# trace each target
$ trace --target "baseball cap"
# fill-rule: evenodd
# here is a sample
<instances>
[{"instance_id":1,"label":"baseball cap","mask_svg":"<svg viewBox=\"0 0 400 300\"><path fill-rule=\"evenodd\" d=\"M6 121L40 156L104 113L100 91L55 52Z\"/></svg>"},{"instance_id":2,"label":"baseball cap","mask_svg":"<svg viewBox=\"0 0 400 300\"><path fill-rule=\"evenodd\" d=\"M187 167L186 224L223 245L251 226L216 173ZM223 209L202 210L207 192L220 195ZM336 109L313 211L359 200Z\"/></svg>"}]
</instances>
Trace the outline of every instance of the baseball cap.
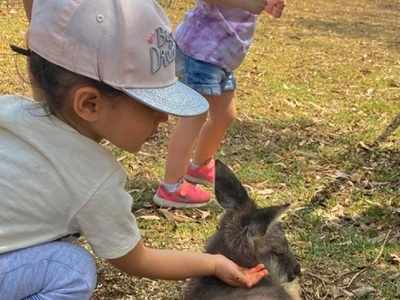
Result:
<instances>
[{"instance_id":1,"label":"baseball cap","mask_svg":"<svg viewBox=\"0 0 400 300\"><path fill-rule=\"evenodd\" d=\"M155 0L34 0L33 4L32 13L28 42L29 49L49 61L70 71L105 83L146 105L156 110L179 116L195 116L208 111L208 103L201 95L177 80L175 73L175 61L176 47L172 36L170 23L163 10Z\"/></svg>"}]
</instances>

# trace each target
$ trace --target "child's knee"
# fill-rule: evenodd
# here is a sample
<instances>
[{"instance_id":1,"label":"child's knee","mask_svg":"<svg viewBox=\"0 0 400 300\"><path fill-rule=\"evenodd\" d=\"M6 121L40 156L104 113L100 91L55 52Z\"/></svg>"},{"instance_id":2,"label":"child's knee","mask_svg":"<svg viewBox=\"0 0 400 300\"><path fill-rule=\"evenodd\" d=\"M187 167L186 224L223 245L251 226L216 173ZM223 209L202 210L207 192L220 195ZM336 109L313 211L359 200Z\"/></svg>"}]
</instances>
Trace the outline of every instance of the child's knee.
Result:
<instances>
[{"instance_id":1,"label":"child's knee","mask_svg":"<svg viewBox=\"0 0 400 300\"><path fill-rule=\"evenodd\" d=\"M96 264L94 259L92 255L82 247L70 243L62 242L56 242L55 245L58 249L58 253L54 255L53 259L58 262L66 265L66 267L70 268L72 273L75 275L71 276L71 281L75 281L72 277L76 277L77 281L75 282L81 282L81 287L82 293L92 294L96 286L97 281L96 268Z\"/></svg>"},{"instance_id":2,"label":"child's knee","mask_svg":"<svg viewBox=\"0 0 400 300\"><path fill-rule=\"evenodd\" d=\"M220 123L221 126L228 127L236 118L236 110L234 109L230 109L225 112L217 119L216 120L217 123Z\"/></svg>"},{"instance_id":3,"label":"child's knee","mask_svg":"<svg viewBox=\"0 0 400 300\"><path fill-rule=\"evenodd\" d=\"M227 120L230 124L231 123L236 119L237 115L236 109L230 109L227 113Z\"/></svg>"},{"instance_id":4,"label":"child's knee","mask_svg":"<svg viewBox=\"0 0 400 300\"><path fill-rule=\"evenodd\" d=\"M73 244L64 242L52 242L35 246L11 252L0 257L0 269L3 266L8 267L0 270L0 290L2 291L1 299L23 299L34 294L37 298L56 299L62 295L68 295L69 299L81 300L90 298L96 286L96 266L93 257L83 248Z\"/></svg>"}]
</instances>

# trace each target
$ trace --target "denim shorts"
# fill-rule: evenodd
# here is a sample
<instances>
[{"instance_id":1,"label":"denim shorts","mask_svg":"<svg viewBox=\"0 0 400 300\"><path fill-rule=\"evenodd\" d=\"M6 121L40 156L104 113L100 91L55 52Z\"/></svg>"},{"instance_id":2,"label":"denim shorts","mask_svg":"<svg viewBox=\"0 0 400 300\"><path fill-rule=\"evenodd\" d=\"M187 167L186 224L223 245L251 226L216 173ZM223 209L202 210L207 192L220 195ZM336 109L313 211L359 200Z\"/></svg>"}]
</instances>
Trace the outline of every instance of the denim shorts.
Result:
<instances>
[{"instance_id":1,"label":"denim shorts","mask_svg":"<svg viewBox=\"0 0 400 300\"><path fill-rule=\"evenodd\" d=\"M218 96L227 91L234 91L236 87L236 81L233 72L229 72L216 65L197 60L184 54L181 50L177 48L176 61L176 74L180 81L205 96Z\"/></svg>"}]
</instances>

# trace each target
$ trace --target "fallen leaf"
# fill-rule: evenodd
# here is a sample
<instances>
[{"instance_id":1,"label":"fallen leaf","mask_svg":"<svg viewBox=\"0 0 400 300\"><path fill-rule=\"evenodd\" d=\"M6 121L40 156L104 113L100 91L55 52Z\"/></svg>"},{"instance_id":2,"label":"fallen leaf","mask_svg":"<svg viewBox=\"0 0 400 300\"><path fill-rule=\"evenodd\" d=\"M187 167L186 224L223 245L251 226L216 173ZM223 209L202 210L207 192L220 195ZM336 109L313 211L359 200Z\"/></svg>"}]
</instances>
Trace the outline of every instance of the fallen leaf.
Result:
<instances>
[{"instance_id":1,"label":"fallen leaf","mask_svg":"<svg viewBox=\"0 0 400 300\"><path fill-rule=\"evenodd\" d=\"M339 171L337 171L335 175L336 178L343 179L349 179L350 177L350 175L346 173Z\"/></svg>"},{"instance_id":2,"label":"fallen leaf","mask_svg":"<svg viewBox=\"0 0 400 300\"><path fill-rule=\"evenodd\" d=\"M210 212L208 211L197 209L194 210L200 214L200 219L202 220L206 219L210 216Z\"/></svg>"},{"instance_id":3,"label":"fallen leaf","mask_svg":"<svg viewBox=\"0 0 400 300\"><path fill-rule=\"evenodd\" d=\"M271 195L275 192L274 191L273 189L270 189L266 188L268 189L258 190L257 193L263 196L266 196Z\"/></svg>"},{"instance_id":4,"label":"fallen leaf","mask_svg":"<svg viewBox=\"0 0 400 300\"><path fill-rule=\"evenodd\" d=\"M390 80L388 85L390 86L388 87L400 88L400 81L397 81L393 79L391 80Z\"/></svg>"},{"instance_id":5,"label":"fallen leaf","mask_svg":"<svg viewBox=\"0 0 400 300\"><path fill-rule=\"evenodd\" d=\"M185 222L190 222L194 221L193 219L187 216L174 213L173 213L167 209L159 209L159 211L166 219L170 221Z\"/></svg>"},{"instance_id":6,"label":"fallen leaf","mask_svg":"<svg viewBox=\"0 0 400 300\"><path fill-rule=\"evenodd\" d=\"M365 287L361 287L351 291L357 297L362 297L367 295L376 291L376 289L374 287L370 286L363 286Z\"/></svg>"},{"instance_id":7,"label":"fallen leaf","mask_svg":"<svg viewBox=\"0 0 400 300\"><path fill-rule=\"evenodd\" d=\"M162 219L158 216L154 215L141 215L143 216L138 216L137 219L150 220L158 220Z\"/></svg>"},{"instance_id":8,"label":"fallen leaf","mask_svg":"<svg viewBox=\"0 0 400 300\"><path fill-rule=\"evenodd\" d=\"M372 97L374 94L375 90L373 88L369 88L367 91L366 95L369 97Z\"/></svg>"},{"instance_id":9,"label":"fallen leaf","mask_svg":"<svg viewBox=\"0 0 400 300\"><path fill-rule=\"evenodd\" d=\"M361 140L358 145L359 145L359 147L363 149L368 151L372 151L373 149L369 146L363 142Z\"/></svg>"},{"instance_id":10,"label":"fallen leaf","mask_svg":"<svg viewBox=\"0 0 400 300\"><path fill-rule=\"evenodd\" d=\"M400 255L396 254L392 253L394 254L390 254L390 258L389 260L392 264L399 265L400 265Z\"/></svg>"}]
</instances>

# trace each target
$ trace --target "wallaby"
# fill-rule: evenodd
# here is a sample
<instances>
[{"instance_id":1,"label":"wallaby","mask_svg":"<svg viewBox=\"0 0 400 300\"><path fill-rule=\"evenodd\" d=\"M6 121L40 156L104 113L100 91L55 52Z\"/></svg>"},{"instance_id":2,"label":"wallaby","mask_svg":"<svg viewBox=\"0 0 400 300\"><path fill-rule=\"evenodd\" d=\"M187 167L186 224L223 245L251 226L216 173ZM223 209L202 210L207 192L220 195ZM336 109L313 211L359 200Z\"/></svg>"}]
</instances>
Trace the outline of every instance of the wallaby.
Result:
<instances>
[{"instance_id":1,"label":"wallaby","mask_svg":"<svg viewBox=\"0 0 400 300\"><path fill-rule=\"evenodd\" d=\"M204 277L191 279L185 288L184 295L184 300L234 300L238 299L249 300L288 300L301 299L298 292L289 294L284 285L293 281L300 273L300 266L290 249L281 224L278 220L280 215L287 210L288 205L274 206L259 209L249 197L245 189L230 169L221 162L217 160L216 167L215 193L218 202L225 210L219 225L219 229L210 239L206 248L206 252L216 254L222 254L244 267L253 267L259 263L264 264L269 274L251 289L230 287L215 277Z\"/></svg>"}]
</instances>

